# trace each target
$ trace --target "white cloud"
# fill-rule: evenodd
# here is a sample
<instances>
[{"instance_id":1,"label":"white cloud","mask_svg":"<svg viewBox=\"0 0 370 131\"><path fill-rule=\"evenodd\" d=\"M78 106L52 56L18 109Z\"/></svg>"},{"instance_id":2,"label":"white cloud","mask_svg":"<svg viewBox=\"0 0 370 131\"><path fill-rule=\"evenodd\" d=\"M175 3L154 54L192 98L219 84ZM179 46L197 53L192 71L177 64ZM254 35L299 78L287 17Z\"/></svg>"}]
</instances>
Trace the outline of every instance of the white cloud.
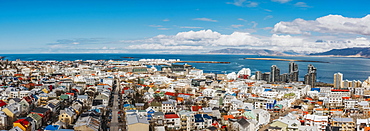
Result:
<instances>
[{"instance_id":1,"label":"white cloud","mask_svg":"<svg viewBox=\"0 0 370 131\"><path fill-rule=\"evenodd\" d=\"M169 30L171 28L156 28L159 30Z\"/></svg>"},{"instance_id":2,"label":"white cloud","mask_svg":"<svg viewBox=\"0 0 370 131\"><path fill-rule=\"evenodd\" d=\"M266 15L268 16L264 17L264 20L270 19L274 17L271 15Z\"/></svg>"},{"instance_id":3,"label":"white cloud","mask_svg":"<svg viewBox=\"0 0 370 131\"><path fill-rule=\"evenodd\" d=\"M217 22L219 21L208 18L195 18L192 20L205 21L213 22Z\"/></svg>"},{"instance_id":4,"label":"white cloud","mask_svg":"<svg viewBox=\"0 0 370 131\"><path fill-rule=\"evenodd\" d=\"M239 28L245 26L243 25L230 25L234 28Z\"/></svg>"},{"instance_id":5,"label":"white cloud","mask_svg":"<svg viewBox=\"0 0 370 131\"><path fill-rule=\"evenodd\" d=\"M132 45L127 48L130 49L139 49L156 50L202 50L203 48L203 46L169 46L158 44L143 44L141 45Z\"/></svg>"},{"instance_id":6,"label":"white cloud","mask_svg":"<svg viewBox=\"0 0 370 131\"><path fill-rule=\"evenodd\" d=\"M161 25L148 25L151 27L164 27Z\"/></svg>"},{"instance_id":7,"label":"white cloud","mask_svg":"<svg viewBox=\"0 0 370 131\"><path fill-rule=\"evenodd\" d=\"M268 12L272 12L272 10L267 9L263 9Z\"/></svg>"},{"instance_id":8,"label":"white cloud","mask_svg":"<svg viewBox=\"0 0 370 131\"><path fill-rule=\"evenodd\" d=\"M246 22L248 21L242 18L241 18L236 19L242 21Z\"/></svg>"},{"instance_id":9,"label":"white cloud","mask_svg":"<svg viewBox=\"0 0 370 131\"><path fill-rule=\"evenodd\" d=\"M250 7L257 7L259 4L257 2L253 2L249 1L246 3L249 3L245 6Z\"/></svg>"},{"instance_id":10,"label":"white cloud","mask_svg":"<svg viewBox=\"0 0 370 131\"><path fill-rule=\"evenodd\" d=\"M256 28L258 24L257 22L253 21L251 23L252 25L253 23L252 28Z\"/></svg>"},{"instance_id":11,"label":"white cloud","mask_svg":"<svg viewBox=\"0 0 370 131\"><path fill-rule=\"evenodd\" d=\"M299 7L311 7L309 6L304 2L296 2L298 3L294 4L294 6Z\"/></svg>"},{"instance_id":12,"label":"white cloud","mask_svg":"<svg viewBox=\"0 0 370 131\"><path fill-rule=\"evenodd\" d=\"M227 2L227 4L232 4L232 5L244 7L244 6L247 7L256 7L260 4L259 3L251 1L243 0L234 0L234 2Z\"/></svg>"},{"instance_id":13,"label":"white cloud","mask_svg":"<svg viewBox=\"0 0 370 131\"><path fill-rule=\"evenodd\" d=\"M318 18L315 20L304 20L299 18L294 20L291 22L280 22L276 24L275 23L274 29L271 31L275 33L292 34L309 34L310 31L314 32L325 33L336 33L351 34L370 35L370 15L368 15L362 18L352 18L344 17L340 15L329 15L322 17Z\"/></svg>"},{"instance_id":14,"label":"white cloud","mask_svg":"<svg viewBox=\"0 0 370 131\"><path fill-rule=\"evenodd\" d=\"M44 51L61 53L65 52L102 53L121 53L125 52L138 53L198 53L207 52L211 50L226 48L230 47L264 49L270 49L280 51L293 50L299 52L309 53L327 51L331 49L354 47L370 47L370 36L356 37L356 35L345 35L346 37L324 34L317 36L295 35L273 34L270 36L261 36L255 35L245 32L234 32L230 34L222 34L218 32L210 30L200 30L198 31L194 31L180 32L174 35L160 35L150 38L135 40L123 40L118 42L114 41L97 43L87 46L83 43L79 44L70 44L77 41L59 41L67 44L50 44Z\"/></svg>"},{"instance_id":15,"label":"white cloud","mask_svg":"<svg viewBox=\"0 0 370 131\"><path fill-rule=\"evenodd\" d=\"M162 21L166 22L171 20L168 19L165 19L163 20Z\"/></svg>"},{"instance_id":16,"label":"white cloud","mask_svg":"<svg viewBox=\"0 0 370 131\"><path fill-rule=\"evenodd\" d=\"M272 0L270 1L282 3L286 3L292 0Z\"/></svg>"}]
</instances>

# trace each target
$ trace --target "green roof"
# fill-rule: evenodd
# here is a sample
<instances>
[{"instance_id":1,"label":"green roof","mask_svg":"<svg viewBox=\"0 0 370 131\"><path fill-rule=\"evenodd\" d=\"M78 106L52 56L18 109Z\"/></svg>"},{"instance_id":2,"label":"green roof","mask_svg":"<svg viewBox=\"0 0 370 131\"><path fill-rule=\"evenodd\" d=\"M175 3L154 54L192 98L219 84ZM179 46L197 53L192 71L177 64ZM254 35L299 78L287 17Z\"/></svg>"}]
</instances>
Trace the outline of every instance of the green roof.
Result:
<instances>
[{"instance_id":1,"label":"green roof","mask_svg":"<svg viewBox=\"0 0 370 131\"><path fill-rule=\"evenodd\" d=\"M69 95L62 95L61 94L60 99L69 99Z\"/></svg>"}]
</instances>

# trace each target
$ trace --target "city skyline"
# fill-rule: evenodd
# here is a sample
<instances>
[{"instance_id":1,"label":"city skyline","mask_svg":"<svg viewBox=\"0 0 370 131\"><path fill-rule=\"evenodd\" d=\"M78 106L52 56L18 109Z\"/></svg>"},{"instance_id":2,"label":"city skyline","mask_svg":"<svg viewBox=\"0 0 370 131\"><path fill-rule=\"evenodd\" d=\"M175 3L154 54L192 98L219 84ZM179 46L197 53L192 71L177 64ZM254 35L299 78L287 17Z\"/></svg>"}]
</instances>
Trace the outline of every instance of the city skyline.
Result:
<instances>
[{"instance_id":1,"label":"city skyline","mask_svg":"<svg viewBox=\"0 0 370 131\"><path fill-rule=\"evenodd\" d=\"M18 1L1 1L0 8L1 47L0 51L4 54L51 53L175 53L181 54L190 53L205 53L212 50L234 47L239 48L268 49L284 51L292 50L303 53L319 52L337 48L358 47L370 47L370 30L370 20L369 9L366 7L370 2L365 0L353 2L343 1L274 0L269 1L255 0L242 0L196 1L192 0L182 1L170 1L166 0L156 1L102 1L94 0L87 2L81 0L73 1L27 1L22 0Z\"/></svg>"}]
</instances>

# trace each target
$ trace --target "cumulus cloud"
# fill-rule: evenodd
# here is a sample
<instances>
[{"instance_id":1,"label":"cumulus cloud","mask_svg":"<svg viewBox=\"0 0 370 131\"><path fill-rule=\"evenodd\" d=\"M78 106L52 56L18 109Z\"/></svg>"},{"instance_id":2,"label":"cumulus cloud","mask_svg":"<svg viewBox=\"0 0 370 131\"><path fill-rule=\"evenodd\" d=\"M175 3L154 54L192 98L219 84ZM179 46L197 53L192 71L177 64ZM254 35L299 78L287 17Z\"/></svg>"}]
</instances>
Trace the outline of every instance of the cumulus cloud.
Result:
<instances>
[{"instance_id":1,"label":"cumulus cloud","mask_svg":"<svg viewBox=\"0 0 370 131\"><path fill-rule=\"evenodd\" d=\"M48 48L44 51L64 53L62 52L100 53L122 53L126 52L137 53L195 53L207 52L211 50L233 47L242 48L269 49L280 51L294 50L294 51L302 53L309 53L326 51L332 49L338 48L359 47L369 47L370 45L369 37L366 36L362 37L357 37L353 35L347 35L347 38L329 35L309 36L305 35L273 34L270 36L262 36L256 35L246 32L234 32L230 34L222 34L216 31L208 30L201 30L195 31L180 32L174 35L158 35L154 37L144 39L132 40L126 40L106 42L97 42L93 45L86 46L86 42L78 41L58 41L65 44L49 44ZM75 43L79 42L79 44Z\"/></svg>"},{"instance_id":2,"label":"cumulus cloud","mask_svg":"<svg viewBox=\"0 0 370 131\"><path fill-rule=\"evenodd\" d=\"M195 18L192 20L205 21L213 22L217 22L219 21L208 18Z\"/></svg>"},{"instance_id":3,"label":"cumulus cloud","mask_svg":"<svg viewBox=\"0 0 370 131\"><path fill-rule=\"evenodd\" d=\"M286 3L292 0L272 0L273 2Z\"/></svg>"},{"instance_id":4,"label":"cumulus cloud","mask_svg":"<svg viewBox=\"0 0 370 131\"><path fill-rule=\"evenodd\" d=\"M165 19L163 20L162 21L166 22L171 20L168 19Z\"/></svg>"},{"instance_id":5,"label":"cumulus cloud","mask_svg":"<svg viewBox=\"0 0 370 131\"><path fill-rule=\"evenodd\" d=\"M309 6L304 2L296 2L298 3L294 4L294 6L299 7L311 7Z\"/></svg>"},{"instance_id":6,"label":"cumulus cloud","mask_svg":"<svg viewBox=\"0 0 370 131\"><path fill-rule=\"evenodd\" d=\"M272 30L273 33L292 34L310 34L311 30L312 32L327 33L338 33L351 34L370 35L370 15L368 15L362 18L352 18L344 17L340 15L329 15L322 17L318 18L315 20L304 20L299 18L294 20L290 22L280 22L276 24Z\"/></svg>"}]
</instances>

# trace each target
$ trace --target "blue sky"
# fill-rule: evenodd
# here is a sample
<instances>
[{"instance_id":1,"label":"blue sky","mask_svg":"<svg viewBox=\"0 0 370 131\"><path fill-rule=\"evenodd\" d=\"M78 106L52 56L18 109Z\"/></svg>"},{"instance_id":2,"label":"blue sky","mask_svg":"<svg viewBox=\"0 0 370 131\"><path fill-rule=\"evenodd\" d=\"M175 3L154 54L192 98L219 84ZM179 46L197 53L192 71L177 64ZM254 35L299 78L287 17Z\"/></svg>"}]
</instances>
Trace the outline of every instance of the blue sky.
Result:
<instances>
[{"instance_id":1,"label":"blue sky","mask_svg":"<svg viewBox=\"0 0 370 131\"><path fill-rule=\"evenodd\" d=\"M304 53L331 50L329 49L362 46L370 46L370 17L365 17L370 13L369 0L358 0L354 2L343 0L328 0L324 1L310 0L155 0L59 0L0 0L0 52L5 53L204 53L215 49L230 48L260 48L284 51L291 50ZM321 39L325 42L315 42Z\"/></svg>"}]
</instances>

